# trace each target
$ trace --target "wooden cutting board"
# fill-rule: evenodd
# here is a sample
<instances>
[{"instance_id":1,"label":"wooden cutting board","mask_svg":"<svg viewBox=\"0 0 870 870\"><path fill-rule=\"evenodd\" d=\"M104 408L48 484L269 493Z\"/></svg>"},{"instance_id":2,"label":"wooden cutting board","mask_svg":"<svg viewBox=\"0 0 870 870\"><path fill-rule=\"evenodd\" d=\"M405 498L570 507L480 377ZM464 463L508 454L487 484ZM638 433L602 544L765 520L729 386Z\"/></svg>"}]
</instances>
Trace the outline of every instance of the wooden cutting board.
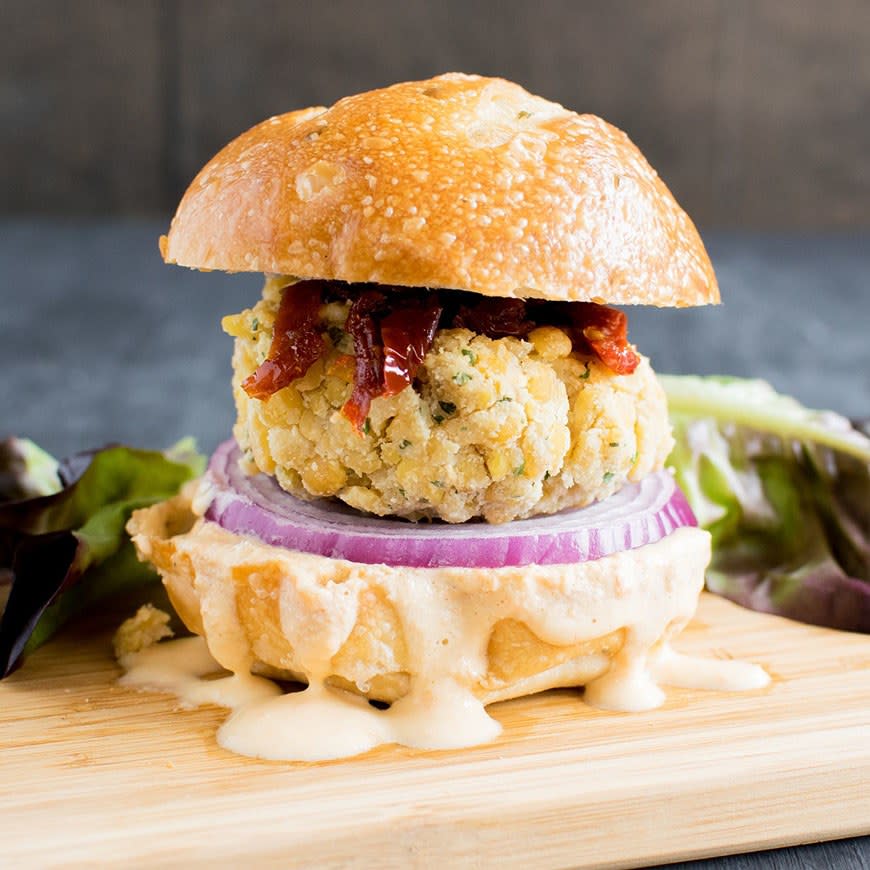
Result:
<instances>
[{"instance_id":1,"label":"wooden cutting board","mask_svg":"<svg viewBox=\"0 0 870 870\"><path fill-rule=\"evenodd\" d=\"M468 750L430 753L385 746L357 759L320 764L270 763L233 756L216 746L214 734L225 713L213 707L176 712L169 696L135 693L114 685L118 670L110 655L111 619L64 633L0 686L0 841L4 866L163 865L206 862L219 865L414 866L628 866L757 849L870 832L870 638L806 626L747 611L705 595L696 618L675 645L682 651L758 661L775 677L770 688L741 695L672 690L664 708L643 714L612 714L585 707L577 691L555 691L490 707L505 729L497 743Z\"/></svg>"}]
</instances>

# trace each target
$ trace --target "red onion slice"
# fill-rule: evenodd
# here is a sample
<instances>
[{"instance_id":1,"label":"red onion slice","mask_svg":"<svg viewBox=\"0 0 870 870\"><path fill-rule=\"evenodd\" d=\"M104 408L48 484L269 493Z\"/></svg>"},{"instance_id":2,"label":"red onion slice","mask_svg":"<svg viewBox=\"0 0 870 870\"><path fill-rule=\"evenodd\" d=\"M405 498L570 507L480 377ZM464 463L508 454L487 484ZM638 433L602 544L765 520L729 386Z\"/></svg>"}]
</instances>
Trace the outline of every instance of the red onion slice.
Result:
<instances>
[{"instance_id":1,"label":"red onion slice","mask_svg":"<svg viewBox=\"0 0 870 870\"><path fill-rule=\"evenodd\" d=\"M303 501L283 491L273 477L262 474L248 476L239 468L240 450L233 440L223 443L211 458L207 474L213 495L204 517L237 534L254 536L266 544L360 563L415 567L473 567L488 568L537 564L565 564L596 560L609 554L654 543L681 527L698 525L688 503L668 471L653 473L637 484L628 485L609 498L585 508L496 525L476 521L462 524L422 523L363 515L340 502L323 500Z\"/></svg>"}]
</instances>

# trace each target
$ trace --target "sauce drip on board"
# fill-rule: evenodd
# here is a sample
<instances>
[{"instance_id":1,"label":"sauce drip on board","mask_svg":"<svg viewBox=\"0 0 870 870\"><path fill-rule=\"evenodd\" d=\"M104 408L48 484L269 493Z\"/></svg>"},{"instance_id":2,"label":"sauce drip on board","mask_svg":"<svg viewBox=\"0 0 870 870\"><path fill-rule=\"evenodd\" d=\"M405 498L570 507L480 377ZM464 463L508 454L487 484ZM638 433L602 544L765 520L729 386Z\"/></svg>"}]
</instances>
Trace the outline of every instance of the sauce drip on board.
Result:
<instances>
[{"instance_id":1,"label":"sauce drip on board","mask_svg":"<svg viewBox=\"0 0 870 870\"><path fill-rule=\"evenodd\" d=\"M376 709L359 695L314 681L302 691L284 693L270 680L244 673L208 680L209 675L221 672L221 665L211 657L205 639L194 637L164 642L122 658L126 673L119 682L128 687L175 694L184 708L210 703L234 711L217 732L217 744L237 754L273 760L296 761L318 761L355 756L381 745L394 744L423 749L456 749L482 744L496 739L503 729L474 695L455 684L447 683L405 696L386 710ZM640 712L660 706L666 697L657 684L720 691L746 691L765 687L770 679L760 667L745 662L699 658L678 654L665 645L650 661L639 660L626 669L617 666L586 685L584 701L591 706L618 712Z\"/></svg>"}]
</instances>

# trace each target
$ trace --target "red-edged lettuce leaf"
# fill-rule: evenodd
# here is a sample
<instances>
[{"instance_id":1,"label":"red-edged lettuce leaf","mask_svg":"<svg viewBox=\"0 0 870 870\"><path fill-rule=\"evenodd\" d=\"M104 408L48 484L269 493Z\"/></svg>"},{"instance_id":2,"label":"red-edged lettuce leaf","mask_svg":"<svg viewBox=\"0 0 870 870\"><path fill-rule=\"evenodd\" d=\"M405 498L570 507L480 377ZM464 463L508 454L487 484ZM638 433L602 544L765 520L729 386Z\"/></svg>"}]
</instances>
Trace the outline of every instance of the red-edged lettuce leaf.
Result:
<instances>
[{"instance_id":1,"label":"red-edged lettuce leaf","mask_svg":"<svg viewBox=\"0 0 870 870\"><path fill-rule=\"evenodd\" d=\"M0 504L0 569L11 573L11 586L0 624L0 678L8 675L34 649L47 640L66 621L109 596L154 579L152 569L138 562L124 528L132 511L172 496L186 481L203 472L204 459L195 452L192 442L183 442L167 452L139 450L121 446L112 446L73 457L59 464L56 493Z\"/></svg>"},{"instance_id":2,"label":"red-edged lettuce leaf","mask_svg":"<svg viewBox=\"0 0 870 870\"><path fill-rule=\"evenodd\" d=\"M830 412L813 411L776 392L764 382L737 379L662 376L669 401L676 445L669 461L702 526L712 532L713 556L707 575L708 589L753 609L832 628L870 633L870 442L862 428Z\"/></svg>"}]
</instances>

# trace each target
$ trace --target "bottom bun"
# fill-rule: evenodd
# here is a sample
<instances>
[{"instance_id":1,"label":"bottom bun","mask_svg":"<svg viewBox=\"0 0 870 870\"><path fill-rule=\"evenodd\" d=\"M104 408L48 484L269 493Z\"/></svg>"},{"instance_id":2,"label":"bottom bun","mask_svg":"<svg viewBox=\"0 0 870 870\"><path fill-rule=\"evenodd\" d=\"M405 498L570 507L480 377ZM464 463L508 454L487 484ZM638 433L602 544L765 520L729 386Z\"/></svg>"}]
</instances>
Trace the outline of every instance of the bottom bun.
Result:
<instances>
[{"instance_id":1,"label":"bottom bun","mask_svg":"<svg viewBox=\"0 0 870 870\"><path fill-rule=\"evenodd\" d=\"M175 609L190 630L205 637L213 657L228 670L341 687L385 703L435 691L445 683L459 686L485 704L557 687L574 687L596 682L595 704L616 709L639 709L647 705L632 701L631 690L645 670L647 656L679 631L694 614L710 552L709 534L696 528L682 528L656 543L580 564L496 568L415 568L362 564L279 548L228 531L194 514L190 490L169 501L134 513L129 528L141 558L151 561L161 573Z\"/></svg>"}]
</instances>

